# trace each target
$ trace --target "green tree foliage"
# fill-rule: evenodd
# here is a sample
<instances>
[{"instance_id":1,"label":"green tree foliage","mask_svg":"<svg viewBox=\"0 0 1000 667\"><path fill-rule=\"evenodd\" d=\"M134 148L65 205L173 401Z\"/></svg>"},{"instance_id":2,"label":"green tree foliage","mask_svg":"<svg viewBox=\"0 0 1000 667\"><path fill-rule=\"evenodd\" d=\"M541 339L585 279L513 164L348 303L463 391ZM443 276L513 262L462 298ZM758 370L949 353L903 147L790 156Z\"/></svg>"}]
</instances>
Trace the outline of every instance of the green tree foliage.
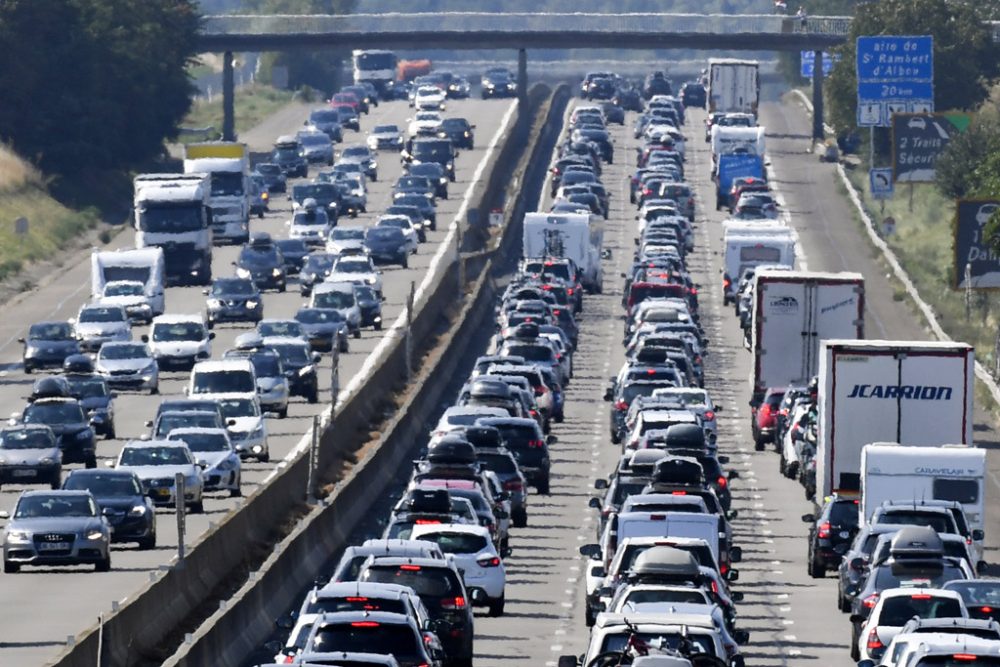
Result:
<instances>
[{"instance_id":1,"label":"green tree foliage","mask_svg":"<svg viewBox=\"0 0 1000 667\"><path fill-rule=\"evenodd\" d=\"M999 50L992 42L990 33L982 20L995 14L996 2L977 3L958 0L880 0L858 5L847 41L839 50L843 57L832 72L828 86L830 116L835 126L843 128L853 127L856 121L856 101L855 44L857 36L876 35L934 35L935 102L937 109L973 109L984 99L986 92L985 82L997 76Z\"/></svg>"},{"instance_id":2,"label":"green tree foliage","mask_svg":"<svg viewBox=\"0 0 1000 667\"><path fill-rule=\"evenodd\" d=\"M350 54L344 50L322 49L301 50L267 54L263 56L262 69L270 71L277 66L287 67L289 88L308 86L331 94L338 86L342 60ZM355 4L354 0L247 0L245 4L247 13L276 14L322 14L335 15L352 13Z\"/></svg>"},{"instance_id":3,"label":"green tree foliage","mask_svg":"<svg viewBox=\"0 0 1000 667\"><path fill-rule=\"evenodd\" d=\"M935 164L938 189L949 198L964 198L974 193L985 194L982 190L987 189L986 183L996 180L999 172L990 173L988 165L999 162L1000 152L1000 120L995 110L982 110L976 117L974 121L965 132L954 138L938 158ZM995 188L996 193L1000 194L1000 188Z\"/></svg>"},{"instance_id":4,"label":"green tree foliage","mask_svg":"<svg viewBox=\"0 0 1000 667\"><path fill-rule=\"evenodd\" d=\"M184 69L194 54L199 16L195 0L1 0L0 5L0 51L6 55L7 65L0 69L0 89L4 90L4 103L0 105L0 137L48 172L63 175L91 169L126 169L162 152L163 138L175 136L176 126L190 107L191 84Z\"/></svg>"}]
</instances>

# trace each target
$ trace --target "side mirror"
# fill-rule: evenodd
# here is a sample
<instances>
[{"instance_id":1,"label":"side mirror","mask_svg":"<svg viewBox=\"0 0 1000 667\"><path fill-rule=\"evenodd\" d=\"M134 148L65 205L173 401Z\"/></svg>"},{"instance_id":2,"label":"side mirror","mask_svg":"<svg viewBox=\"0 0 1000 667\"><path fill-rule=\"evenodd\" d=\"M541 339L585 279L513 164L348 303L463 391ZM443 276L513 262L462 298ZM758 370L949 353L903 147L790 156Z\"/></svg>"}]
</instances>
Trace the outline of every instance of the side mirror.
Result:
<instances>
[{"instance_id":1,"label":"side mirror","mask_svg":"<svg viewBox=\"0 0 1000 667\"><path fill-rule=\"evenodd\" d=\"M0 511L0 519L9 519L10 515L8 511Z\"/></svg>"},{"instance_id":2,"label":"side mirror","mask_svg":"<svg viewBox=\"0 0 1000 667\"><path fill-rule=\"evenodd\" d=\"M713 406L713 408L714 412L719 413L723 412L724 410L725 409L721 406Z\"/></svg>"},{"instance_id":3,"label":"side mirror","mask_svg":"<svg viewBox=\"0 0 1000 667\"><path fill-rule=\"evenodd\" d=\"M226 421L226 425L228 426L232 426L236 425L236 420L234 419L229 419Z\"/></svg>"},{"instance_id":4,"label":"side mirror","mask_svg":"<svg viewBox=\"0 0 1000 667\"><path fill-rule=\"evenodd\" d=\"M602 505L601 500L596 497L591 497L588 503L588 507L595 509L600 509Z\"/></svg>"},{"instance_id":5,"label":"side mirror","mask_svg":"<svg viewBox=\"0 0 1000 667\"><path fill-rule=\"evenodd\" d=\"M594 490L606 490L608 487L608 480L603 478L595 479L594 486Z\"/></svg>"},{"instance_id":6,"label":"side mirror","mask_svg":"<svg viewBox=\"0 0 1000 667\"><path fill-rule=\"evenodd\" d=\"M742 602L744 599L744 593L740 591L730 592L730 599L734 602Z\"/></svg>"},{"instance_id":7,"label":"side mirror","mask_svg":"<svg viewBox=\"0 0 1000 667\"><path fill-rule=\"evenodd\" d=\"M547 444L556 444L558 441L558 437L554 435L549 435L546 439ZM983 531L979 531L980 533Z\"/></svg>"},{"instance_id":8,"label":"side mirror","mask_svg":"<svg viewBox=\"0 0 1000 667\"><path fill-rule=\"evenodd\" d=\"M599 558L601 553L600 545L592 543L580 546L578 550L581 555L586 556L593 558Z\"/></svg>"},{"instance_id":9,"label":"side mirror","mask_svg":"<svg viewBox=\"0 0 1000 667\"><path fill-rule=\"evenodd\" d=\"M863 624L867 618L859 614L851 614L849 619L852 624Z\"/></svg>"},{"instance_id":10,"label":"side mirror","mask_svg":"<svg viewBox=\"0 0 1000 667\"><path fill-rule=\"evenodd\" d=\"M510 547L506 547L500 552L501 558L505 559L510 557L513 551Z\"/></svg>"},{"instance_id":11,"label":"side mirror","mask_svg":"<svg viewBox=\"0 0 1000 667\"><path fill-rule=\"evenodd\" d=\"M975 541L982 541L985 536L983 529L973 529L971 535L972 539Z\"/></svg>"},{"instance_id":12,"label":"side mirror","mask_svg":"<svg viewBox=\"0 0 1000 667\"><path fill-rule=\"evenodd\" d=\"M314 364L319 364L321 360L321 354L317 352L313 352L312 355L312 360Z\"/></svg>"},{"instance_id":13,"label":"side mirror","mask_svg":"<svg viewBox=\"0 0 1000 667\"><path fill-rule=\"evenodd\" d=\"M727 455L719 455L716 457L718 462L722 465L727 465L730 461L730 457Z\"/></svg>"},{"instance_id":14,"label":"side mirror","mask_svg":"<svg viewBox=\"0 0 1000 667\"><path fill-rule=\"evenodd\" d=\"M579 667L580 661L578 657L573 655L561 655L558 659L557 667Z\"/></svg>"},{"instance_id":15,"label":"side mirror","mask_svg":"<svg viewBox=\"0 0 1000 667\"><path fill-rule=\"evenodd\" d=\"M860 557L856 557L850 561L849 566L853 569L859 571L863 570L866 565L866 560Z\"/></svg>"},{"instance_id":16,"label":"side mirror","mask_svg":"<svg viewBox=\"0 0 1000 667\"><path fill-rule=\"evenodd\" d=\"M734 569L730 569L725 575L725 579L730 582L738 581L739 577L739 570Z\"/></svg>"},{"instance_id":17,"label":"side mirror","mask_svg":"<svg viewBox=\"0 0 1000 667\"><path fill-rule=\"evenodd\" d=\"M208 334L208 338L209 340L213 340L217 337L216 336L215 332L209 332Z\"/></svg>"},{"instance_id":18,"label":"side mirror","mask_svg":"<svg viewBox=\"0 0 1000 667\"><path fill-rule=\"evenodd\" d=\"M814 514L808 513L801 516L801 521L808 523L815 523L816 519Z\"/></svg>"},{"instance_id":19,"label":"side mirror","mask_svg":"<svg viewBox=\"0 0 1000 667\"><path fill-rule=\"evenodd\" d=\"M727 473L727 478L730 480L734 480L739 478L739 472L734 470L732 470Z\"/></svg>"},{"instance_id":20,"label":"side mirror","mask_svg":"<svg viewBox=\"0 0 1000 667\"><path fill-rule=\"evenodd\" d=\"M742 561L742 548L739 546L734 546L730 548L729 555L731 563L737 563Z\"/></svg>"},{"instance_id":21,"label":"side mirror","mask_svg":"<svg viewBox=\"0 0 1000 667\"><path fill-rule=\"evenodd\" d=\"M113 392L109 392L109 397L112 399L116 399L118 396L117 392L111 391Z\"/></svg>"},{"instance_id":22,"label":"side mirror","mask_svg":"<svg viewBox=\"0 0 1000 667\"><path fill-rule=\"evenodd\" d=\"M744 645L748 643L750 638L750 633L745 630L736 630L733 634L733 639L738 643L736 644Z\"/></svg>"},{"instance_id":23,"label":"side mirror","mask_svg":"<svg viewBox=\"0 0 1000 667\"><path fill-rule=\"evenodd\" d=\"M726 518L730 520L737 518L739 514L737 510L730 510L730 511L726 513Z\"/></svg>"},{"instance_id":24,"label":"side mirror","mask_svg":"<svg viewBox=\"0 0 1000 667\"><path fill-rule=\"evenodd\" d=\"M144 334L140 336L140 340L144 343L148 343L149 341L149 336L145 334Z\"/></svg>"},{"instance_id":25,"label":"side mirror","mask_svg":"<svg viewBox=\"0 0 1000 667\"><path fill-rule=\"evenodd\" d=\"M148 420L144 422L144 426L147 428L152 428L154 423L152 420Z\"/></svg>"},{"instance_id":26,"label":"side mirror","mask_svg":"<svg viewBox=\"0 0 1000 667\"><path fill-rule=\"evenodd\" d=\"M113 509L109 507L106 507L102 509L101 514L106 517L113 515L114 512Z\"/></svg>"},{"instance_id":27,"label":"side mirror","mask_svg":"<svg viewBox=\"0 0 1000 667\"><path fill-rule=\"evenodd\" d=\"M613 389L610 387L608 387L605 392L603 396L603 400L610 403L613 399Z\"/></svg>"},{"instance_id":28,"label":"side mirror","mask_svg":"<svg viewBox=\"0 0 1000 667\"><path fill-rule=\"evenodd\" d=\"M208 289L204 289L201 291L203 295L209 295L210 291Z\"/></svg>"}]
</instances>

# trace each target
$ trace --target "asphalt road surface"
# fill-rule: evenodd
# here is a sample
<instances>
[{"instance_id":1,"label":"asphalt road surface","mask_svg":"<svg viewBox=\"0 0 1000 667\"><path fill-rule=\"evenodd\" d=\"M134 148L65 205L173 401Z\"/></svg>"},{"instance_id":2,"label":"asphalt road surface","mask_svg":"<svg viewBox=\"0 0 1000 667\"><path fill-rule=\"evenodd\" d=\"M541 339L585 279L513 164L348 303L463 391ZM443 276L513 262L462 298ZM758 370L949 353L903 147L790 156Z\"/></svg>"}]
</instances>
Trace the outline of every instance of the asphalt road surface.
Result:
<instances>
[{"instance_id":1,"label":"asphalt road surface","mask_svg":"<svg viewBox=\"0 0 1000 667\"><path fill-rule=\"evenodd\" d=\"M155 550L140 552L131 545L114 546L111 573L94 573L92 567L26 568L18 575L0 575L0 664L36 665L45 663L59 652L67 639L95 622L99 614L110 612L113 601L123 601L175 555L178 541L174 512L166 510L157 511L158 545ZM38 374L27 376L20 369L21 346L16 340L32 322L75 317L80 307L89 299L90 258L85 254L75 258L31 294L4 308L0 324L0 368L7 369L0 378L0 403L8 414L20 410ZM384 321L391 324L402 310L412 281L418 284L471 184L471 179L513 101L507 100L451 100L445 116L464 116L477 125L475 150L461 152L457 162L457 182L450 185L450 198L438 204L438 231L430 232L406 271L397 267L384 267ZM323 400L312 406L300 398L292 399L287 419L268 419L271 464L245 463L243 469L243 493L248 496L301 439L311 423L312 416L326 408L331 370L328 354L319 368ZM98 459L114 459L125 440L141 436L161 399L181 396L188 378L188 372L160 373L160 397L121 392L115 402L117 440L98 441ZM378 181L370 184L368 213L343 224L372 224L390 200L391 188L401 170L397 154L380 153ZM297 105L242 137L254 151L264 151L278 134L296 131L308 115L308 107ZM212 523L221 521L226 513L243 501L219 492L206 495L204 515L188 515L186 543L192 544ZM340 358L342 386L357 373L384 333L365 330L360 340L350 339L350 352ZM264 231L279 239L287 236L286 220L290 217L291 203L276 192L270 211L263 220L251 220L251 232ZM378 124L395 123L404 129L413 111L403 102L383 103L362 119L363 132ZM291 317L304 303L293 280L286 294L265 293L265 317ZM204 296L200 287L167 289L167 312L204 312ZM218 325L212 355L219 358L237 335L253 328L249 325ZM213 253L213 273L217 276L231 275L238 247L221 247ZM22 487L6 484L0 493L0 509L12 510ZM132 247L132 233L126 230L115 239L113 247ZM344 145L364 141L364 134L347 131ZM147 330L144 326L132 329L135 340Z\"/></svg>"}]
</instances>

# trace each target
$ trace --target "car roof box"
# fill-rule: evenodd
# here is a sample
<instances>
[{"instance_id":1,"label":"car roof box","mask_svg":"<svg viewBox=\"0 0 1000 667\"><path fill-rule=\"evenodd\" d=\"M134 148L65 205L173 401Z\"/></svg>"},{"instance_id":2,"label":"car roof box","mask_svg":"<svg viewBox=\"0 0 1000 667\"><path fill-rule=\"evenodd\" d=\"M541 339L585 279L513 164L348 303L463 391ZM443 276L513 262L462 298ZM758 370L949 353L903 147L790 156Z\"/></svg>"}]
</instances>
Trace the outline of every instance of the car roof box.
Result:
<instances>
[{"instance_id":1,"label":"car roof box","mask_svg":"<svg viewBox=\"0 0 1000 667\"><path fill-rule=\"evenodd\" d=\"M499 429L489 426L471 426L465 429L465 435L467 439L474 447L495 448L503 446L504 442Z\"/></svg>"},{"instance_id":2,"label":"car roof box","mask_svg":"<svg viewBox=\"0 0 1000 667\"><path fill-rule=\"evenodd\" d=\"M670 426L666 429L665 444L667 448L678 448L700 450L704 450L706 446L706 442L704 430L702 427L696 424L675 424Z\"/></svg>"},{"instance_id":3,"label":"car roof box","mask_svg":"<svg viewBox=\"0 0 1000 667\"><path fill-rule=\"evenodd\" d=\"M410 491L407 505L410 512L431 513L440 513L447 514L451 512L451 499L447 489L414 489Z\"/></svg>"},{"instance_id":4,"label":"car roof box","mask_svg":"<svg viewBox=\"0 0 1000 667\"><path fill-rule=\"evenodd\" d=\"M666 484L696 486L704 486L704 472L702 466L697 460L688 457L672 456L658 462L653 469L652 481L656 484Z\"/></svg>"},{"instance_id":5,"label":"car roof box","mask_svg":"<svg viewBox=\"0 0 1000 667\"><path fill-rule=\"evenodd\" d=\"M890 545L890 554L894 559L917 558L938 558L944 556L944 544L934 529L926 526L905 526L899 530Z\"/></svg>"},{"instance_id":6,"label":"car roof box","mask_svg":"<svg viewBox=\"0 0 1000 667\"><path fill-rule=\"evenodd\" d=\"M677 548L665 546L655 546L647 549L637 556L630 570L633 575L646 577L655 576L685 578L699 577L700 573L699 563L691 553Z\"/></svg>"},{"instance_id":7,"label":"car roof box","mask_svg":"<svg viewBox=\"0 0 1000 667\"><path fill-rule=\"evenodd\" d=\"M426 457L427 461L437 464L441 463L448 464L474 464L477 460L474 446L466 440L458 437L444 437L429 445L428 452Z\"/></svg>"},{"instance_id":8,"label":"car roof box","mask_svg":"<svg viewBox=\"0 0 1000 667\"><path fill-rule=\"evenodd\" d=\"M510 398L510 392L509 385L501 381L478 381L473 383L470 389L470 396L475 397Z\"/></svg>"}]
</instances>

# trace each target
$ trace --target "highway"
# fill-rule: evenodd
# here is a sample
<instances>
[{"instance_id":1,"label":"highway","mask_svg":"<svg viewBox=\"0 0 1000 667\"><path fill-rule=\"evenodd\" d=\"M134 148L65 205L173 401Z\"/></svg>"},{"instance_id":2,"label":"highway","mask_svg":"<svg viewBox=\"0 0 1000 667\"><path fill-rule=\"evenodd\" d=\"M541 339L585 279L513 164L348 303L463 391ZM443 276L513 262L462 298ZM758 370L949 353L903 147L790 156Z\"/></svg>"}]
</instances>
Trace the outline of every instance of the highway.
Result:
<instances>
[{"instance_id":1,"label":"highway","mask_svg":"<svg viewBox=\"0 0 1000 667\"><path fill-rule=\"evenodd\" d=\"M613 254L604 266L604 293L586 297L572 385L568 386L565 423L552 425L559 442L552 446L552 495L530 497L528 527L512 530L512 556L505 561L507 573L506 612L500 619L476 613L476 667L497 667L513 664L555 666L559 655L584 653L589 634L584 624L584 558L577 554L578 546L594 541L595 511L586 507L595 478L608 475L618 458L619 447L610 445L607 428L609 405L601 400L607 380L624 360L621 344L621 273L632 263L635 207L628 203L627 178L635 168L630 113L624 127L612 126L616 144L615 164L605 166L602 180L613 194L611 218L605 224L604 244ZM706 386L724 410L719 416L719 451L732 457L728 467L741 475L733 482L734 542L742 547L744 556L734 588L746 596L738 607L738 627L750 631L750 644L743 647L747 665L853 665L848 653L850 626L846 615L836 611L836 578L811 579L806 572L807 527L800 515L815 510L798 483L780 476L774 451L754 452L749 427L749 356L731 308L723 307L721 293L721 224L726 215L714 210L714 187L709 177L710 149L702 140L704 111L688 110L686 177L695 187L699 202L696 251L689 255L689 266L700 285L702 323L712 344L706 360ZM858 270L867 277L867 330L870 337L926 339L929 335L908 307L896 299L856 222L850 203L835 184L835 169L809 153L809 120L800 107L778 101L773 93L761 110L776 185L800 237L802 267L812 270ZM995 449L997 436L984 414L977 413L976 444ZM996 560L1000 523L995 515L987 520L987 557ZM989 493L995 498L1000 490L992 480ZM245 664L263 661L261 652Z\"/></svg>"},{"instance_id":2,"label":"highway","mask_svg":"<svg viewBox=\"0 0 1000 667\"><path fill-rule=\"evenodd\" d=\"M111 573L94 573L91 568L26 568L19 574L0 577L0 664L42 665L60 651L67 639L95 622L99 614L110 612L114 601L122 602L176 554L178 539L173 511L157 511L158 547L141 553L131 545L114 546ZM0 368L6 369L0 379L0 403L8 413L20 411L37 375L25 375L20 369L21 345L16 341L34 321L72 318L89 298L90 255L81 254L32 292L4 307L0 321ZM457 161L457 182L450 185L450 199L438 202L438 231L430 233L407 269L385 267L383 319L392 323L402 310L412 281L418 285L467 192L472 190L472 178L513 105L511 101L450 101L445 116L464 116L477 125L475 150L461 152ZM271 464L244 463L243 494L248 496L301 439L311 422L311 417L327 407L331 369L328 354L320 366L321 388L325 389L320 404L310 406L298 397L291 404L287 420L268 419ZM118 440L98 441L98 459L113 459L126 439L140 437L162 398L181 396L187 381L187 372L160 373L160 397L121 392L115 402ZM379 181L370 184L368 212L356 221L345 219L342 224L372 223L389 202L392 185L401 171L397 155L384 152L379 156ZM297 131L307 116L309 106L290 107L244 138L254 151L264 151L278 134ZM206 496L204 515L188 515L186 541L190 545L210 526L243 501L217 493ZM350 352L340 358L342 387L359 372L364 361L384 333L365 330L360 340L350 339ZM276 192L270 211L263 220L251 219L251 232L264 231L279 239L287 236L286 220L290 217L291 203ZM363 132L376 124L394 123L404 128L413 111L403 102L383 103L362 119ZM166 299L168 313L204 312L205 298L200 288L169 288ZM265 317L291 317L304 303L293 280L286 294L265 293ZM251 329L250 325L218 325L212 355L219 358L239 334ZM218 277L232 275L238 247L221 247L213 253L213 274ZM0 493L0 509L11 511L22 488L6 484ZM111 247L131 247L133 234L127 230L114 239ZM347 131L345 144L364 141L364 134ZM133 339L147 332L145 327L134 327Z\"/></svg>"}]
</instances>

